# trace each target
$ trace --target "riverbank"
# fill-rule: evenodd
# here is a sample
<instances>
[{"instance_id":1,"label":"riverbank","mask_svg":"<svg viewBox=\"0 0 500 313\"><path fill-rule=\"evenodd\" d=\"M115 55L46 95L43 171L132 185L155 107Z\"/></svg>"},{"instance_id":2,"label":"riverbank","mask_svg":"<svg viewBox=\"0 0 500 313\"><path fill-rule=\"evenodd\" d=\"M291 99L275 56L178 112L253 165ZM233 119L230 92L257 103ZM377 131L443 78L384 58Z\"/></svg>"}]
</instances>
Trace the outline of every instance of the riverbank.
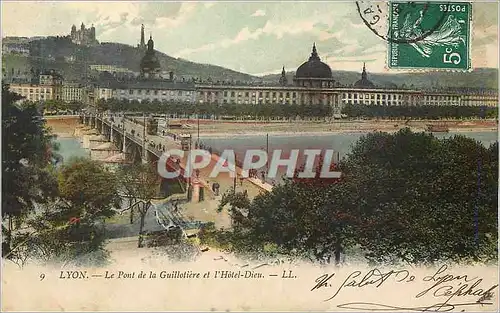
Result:
<instances>
[{"instance_id":1,"label":"riverbank","mask_svg":"<svg viewBox=\"0 0 500 313\"><path fill-rule=\"evenodd\" d=\"M56 135L59 138L75 138L74 134L75 130L79 124L79 116L75 115L69 115L67 116L48 116L44 117L46 122L46 126L51 130L52 134Z\"/></svg>"},{"instance_id":2,"label":"riverbank","mask_svg":"<svg viewBox=\"0 0 500 313\"><path fill-rule=\"evenodd\" d=\"M169 125L180 124L187 126L179 129L169 128L170 132L178 134L190 133L194 137L198 137L198 124L200 137L221 138L228 138L236 136L246 137L253 136L264 136L268 134L275 136L320 136L336 134L355 134L379 131L391 133L407 127L416 132L425 131L428 125L444 125L452 132L498 132L498 122L494 120L466 120L462 121L450 120L414 120L410 121L398 120L345 120L323 121L232 121L210 120L199 120L187 119L169 119ZM56 134L59 138L66 138L75 137L74 132L79 124L78 116L55 117L46 119L47 126L51 128L52 133Z\"/></svg>"},{"instance_id":3,"label":"riverbank","mask_svg":"<svg viewBox=\"0 0 500 313\"><path fill-rule=\"evenodd\" d=\"M170 131L178 134L183 133L191 133L193 137L197 137L199 132L199 137L222 138L228 138L236 136L264 136L268 134L275 136L319 136L335 134L355 134L379 131L391 133L407 127L416 132L426 131L428 125L438 125L446 126L450 132L497 132L498 128L497 122L493 120L441 121L430 120L412 121L378 120L370 120L319 122L308 121L292 122L285 122L279 121L269 122L235 121L214 121L200 120L199 129L197 120L177 120L172 122L188 126L187 128L177 129L171 129Z\"/></svg>"}]
</instances>

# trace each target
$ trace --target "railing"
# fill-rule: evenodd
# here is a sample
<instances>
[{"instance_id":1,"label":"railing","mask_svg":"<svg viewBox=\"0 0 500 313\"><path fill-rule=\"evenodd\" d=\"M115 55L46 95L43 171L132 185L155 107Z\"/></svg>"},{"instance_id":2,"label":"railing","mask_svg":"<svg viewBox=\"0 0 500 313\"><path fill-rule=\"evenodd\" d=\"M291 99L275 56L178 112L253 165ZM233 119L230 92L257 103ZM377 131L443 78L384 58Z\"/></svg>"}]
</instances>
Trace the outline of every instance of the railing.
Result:
<instances>
[{"instance_id":1,"label":"railing","mask_svg":"<svg viewBox=\"0 0 500 313\"><path fill-rule=\"evenodd\" d=\"M136 132L135 127L129 128L130 124L137 126L138 123L126 117L121 118L126 120L119 122L109 122L111 126L123 133L123 135L142 147L144 147L144 140L141 135L143 135L141 131ZM166 145L159 144L149 141L147 141L145 146L147 150L157 156L161 156L166 149ZM199 140L194 143L195 148L203 149L207 151L212 155L217 155L220 159L222 152ZM185 170L181 164L175 162L172 158L167 158L167 166L175 170L179 170L181 178L185 179L184 174ZM181 136L170 132L166 132L165 134L170 137L176 142L181 142ZM256 169L249 170L249 178L254 179L258 179L258 173ZM235 165L239 168L243 169L243 163L235 155ZM91 115L96 118L104 119L110 117ZM196 173L191 173L191 179L196 179ZM215 195L209 187L208 191L214 195ZM90 115L91 114L84 114L84 116ZM125 129L123 126L125 123Z\"/></svg>"}]
</instances>

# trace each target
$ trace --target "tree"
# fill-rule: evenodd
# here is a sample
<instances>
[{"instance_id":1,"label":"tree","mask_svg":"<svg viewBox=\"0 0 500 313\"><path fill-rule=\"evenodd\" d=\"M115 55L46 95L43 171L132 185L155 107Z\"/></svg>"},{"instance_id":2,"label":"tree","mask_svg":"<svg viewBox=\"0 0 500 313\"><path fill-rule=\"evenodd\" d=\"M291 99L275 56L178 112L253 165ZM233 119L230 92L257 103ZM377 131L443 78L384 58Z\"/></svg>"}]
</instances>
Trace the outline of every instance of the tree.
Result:
<instances>
[{"instance_id":1,"label":"tree","mask_svg":"<svg viewBox=\"0 0 500 313\"><path fill-rule=\"evenodd\" d=\"M93 219L105 217L110 217L115 214L120 205L121 199L118 193L118 186L115 175L105 168L100 163L83 158L73 158L63 165L58 174L58 178L60 197L71 204L71 210L66 211L67 218L85 216Z\"/></svg>"},{"instance_id":2,"label":"tree","mask_svg":"<svg viewBox=\"0 0 500 313\"><path fill-rule=\"evenodd\" d=\"M232 252L252 252L256 254L272 254L276 253L292 255L310 260L329 263L333 255L336 263L340 263L340 254L345 247L353 244L352 235L352 228L349 223L352 217L343 211L341 198L334 197L335 193L341 194L343 191L338 179L301 179L297 177L287 180L281 185L275 186L271 192L257 196L252 202L242 193L230 193L223 195L219 212L227 203L233 222L233 231L224 235L226 240L230 240ZM323 162L319 157L316 167L316 176L320 173ZM275 248L269 250L270 245Z\"/></svg>"},{"instance_id":3,"label":"tree","mask_svg":"<svg viewBox=\"0 0 500 313\"><path fill-rule=\"evenodd\" d=\"M68 263L75 263L78 265L95 265L102 264L107 260L108 252L104 249L105 235L105 231L104 224L99 221L99 216L86 215L84 211L80 212L78 217L67 218L68 215L73 215L75 211L75 206L64 199L60 199L42 207L40 211L25 221L31 232L21 233L15 237L15 242L20 244L17 247L24 250L14 254L18 258L35 258L39 260L46 261Z\"/></svg>"},{"instance_id":4,"label":"tree","mask_svg":"<svg viewBox=\"0 0 500 313\"><path fill-rule=\"evenodd\" d=\"M124 166L119 170L118 176L121 183L121 188L131 200L129 209L133 215L133 210L136 206L140 216L140 223L138 243L139 248L143 247L143 241L145 218L148 211L152 205L151 201L157 196L159 189L159 177L154 167L150 164L135 164Z\"/></svg>"},{"instance_id":5,"label":"tree","mask_svg":"<svg viewBox=\"0 0 500 313\"><path fill-rule=\"evenodd\" d=\"M5 256L11 249L11 234L14 224L20 225L24 217L34 210L35 204L45 202L55 195L57 184L50 172L50 167L52 159L52 153L56 148L51 141L53 137L50 133L34 104L26 102L23 106L15 103L23 97L9 91L8 85L2 84L2 131L4 135L2 139L2 219L7 221L7 227L1 227L5 235L2 247Z\"/></svg>"},{"instance_id":6,"label":"tree","mask_svg":"<svg viewBox=\"0 0 500 313\"><path fill-rule=\"evenodd\" d=\"M7 216L8 226L1 225L5 235L2 247L3 257L20 261L21 266L28 258L33 257L53 260L61 257L67 260L86 255L90 252L101 252L104 239L103 225L98 222L103 217L115 214L111 207L117 204L119 199L115 189L114 177L99 164L85 159L76 159L58 168L53 165L57 146L52 141L51 135L35 106L28 102L18 105L14 101L20 98L9 92L7 87L3 85L2 102L2 130L9 136L4 136L2 144L3 186L2 213L3 221ZM13 229L13 219L18 227Z\"/></svg>"},{"instance_id":7,"label":"tree","mask_svg":"<svg viewBox=\"0 0 500 313\"><path fill-rule=\"evenodd\" d=\"M497 259L498 143L487 148L477 141L459 135L448 139L438 139L431 134L413 133L407 128L394 134L372 133L360 138L348 156L338 164L338 168L342 173L342 178L336 181L291 179L276 187L270 192L258 196L251 201L239 193L224 195L221 206L227 205L234 223L231 231L221 231L210 237L219 239L231 252L250 251L258 254L266 253L266 247L272 246L281 253L327 262L334 256L335 262L339 262L341 252L354 248L361 248L367 260L374 263L398 262L402 261L413 264L430 264L440 261L488 261Z\"/></svg>"},{"instance_id":8,"label":"tree","mask_svg":"<svg viewBox=\"0 0 500 313\"><path fill-rule=\"evenodd\" d=\"M408 263L432 263L445 260L455 261L484 260L496 259L497 222L497 196L496 191L498 187L498 165L482 144L472 139L461 136L440 140L430 134L420 133L413 133L407 128L395 134L373 133L363 137L357 143L341 168L345 178L343 182L345 189L344 197L345 209L354 213L360 218L356 226L359 243L366 253L366 257L373 262L389 262L402 260ZM476 211L481 213L481 222L476 227L472 221Z\"/></svg>"},{"instance_id":9,"label":"tree","mask_svg":"<svg viewBox=\"0 0 500 313\"><path fill-rule=\"evenodd\" d=\"M104 111L111 109L110 103L103 98L99 98L96 104L96 107L97 111L101 112Z\"/></svg>"},{"instance_id":10,"label":"tree","mask_svg":"<svg viewBox=\"0 0 500 313\"><path fill-rule=\"evenodd\" d=\"M81 258L98 258L91 261L103 262L106 258L108 253L104 250L105 235L104 218L113 216L120 203L115 176L97 162L82 158L75 158L67 161L56 173L58 181L58 198L41 206L36 214L32 215L26 224L35 231L27 234L27 243L35 257L47 260L56 260L64 262L75 261L81 261Z\"/></svg>"},{"instance_id":11,"label":"tree","mask_svg":"<svg viewBox=\"0 0 500 313\"><path fill-rule=\"evenodd\" d=\"M67 103L67 108L68 108L74 112L79 111L84 107L84 104L81 102L77 101L73 101L68 104Z\"/></svg>"}]
</instances>

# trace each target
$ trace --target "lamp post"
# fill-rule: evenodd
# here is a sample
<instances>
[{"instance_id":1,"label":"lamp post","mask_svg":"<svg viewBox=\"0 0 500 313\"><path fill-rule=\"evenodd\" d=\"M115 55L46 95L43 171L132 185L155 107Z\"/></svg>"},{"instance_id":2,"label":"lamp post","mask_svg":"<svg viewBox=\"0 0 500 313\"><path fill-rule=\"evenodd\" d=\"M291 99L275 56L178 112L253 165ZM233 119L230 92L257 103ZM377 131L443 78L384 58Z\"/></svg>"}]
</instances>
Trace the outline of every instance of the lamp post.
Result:
<instances>
[{"instance_id":1,"label":"lamp post","mask_svg":"<svg viewBox=\"0 0 500 313\"><path fill-rule=\"evenodd\" d=\"M188 195L188 200L191 201L192 194L191 185L191 174L192 176L191 169L191 162L190 157L191 159L192 140L192 135L190 132L189 141L189 152L186 165L186 168L189 168L188 183L187 189Z\"/></svg>"},{"instance_id":2,"label":"lamp post","mask_svg":"<svg viewBox=\"0 0 500 313\"><path fill-rule=\"evenodd\" d=\"M165 116L165 132L168 132L168 118L166 113Z\"/></svg>"},{"instance_id":3,"label":"lamp post","mask_svg":"<svg viewBox=\"0 0 500 313\"><path fill-rule=\"evenodd\" d=\"M143 154L144 160L147 160L146 155L147 157L146 144L146 116L144 112L143 113Z\"/></svg>"},{"instance_id":4,"label":"lamp post","mask_svg":"<svg viewBox=\"0 0 500 313\"><path fill-rule=\"evenodd\" d=\"M199 147L199 143L200 139L199 140L200 134L200 123L199 114L197 114L197 144Z\"/></svg>"},{"instance_id":5,"label":"lamp post","mask_svg":"<svg viewBox=\"0 0 500 313\"><path fill-rule=\"evenodd\" d=\"M235 195L236 192L236 188L237 178L237 174L235 169L235 173L233 183L233 191Z\"/></svg>"},{"instance_id":6,"label":"lamp post","mask_svg":"<svg viewBox=\"0 0 500 313\"><path fill-rule=\"evenodd\" d=\"M269 170L269 135L267 132L266 137L266 152L267 156L266 169L266 176Z\"/></svg>"}]
</instances>

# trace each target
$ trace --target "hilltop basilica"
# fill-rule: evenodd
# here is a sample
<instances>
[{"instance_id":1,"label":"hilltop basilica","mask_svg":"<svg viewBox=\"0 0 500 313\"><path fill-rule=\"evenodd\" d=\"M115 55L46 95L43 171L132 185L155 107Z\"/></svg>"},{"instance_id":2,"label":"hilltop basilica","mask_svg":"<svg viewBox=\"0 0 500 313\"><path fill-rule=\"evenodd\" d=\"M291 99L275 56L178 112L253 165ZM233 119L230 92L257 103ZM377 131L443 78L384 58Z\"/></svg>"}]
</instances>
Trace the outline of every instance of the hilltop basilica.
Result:
<instances>
[{"instance_id":1,"label":"hilltop basilica","mask_svg":"<svg viewBox=\"0 0 500 313\"><path fill-rule=\"evenodd\" d=\"M73 43L80 45L89 46L98 44L98 41L96 40L95 27L92 25L88 30L82 22L80 29L81 30L77 30L75 25L72 26L71 30L70 37Z\"/></svg>"}]
</instances>

